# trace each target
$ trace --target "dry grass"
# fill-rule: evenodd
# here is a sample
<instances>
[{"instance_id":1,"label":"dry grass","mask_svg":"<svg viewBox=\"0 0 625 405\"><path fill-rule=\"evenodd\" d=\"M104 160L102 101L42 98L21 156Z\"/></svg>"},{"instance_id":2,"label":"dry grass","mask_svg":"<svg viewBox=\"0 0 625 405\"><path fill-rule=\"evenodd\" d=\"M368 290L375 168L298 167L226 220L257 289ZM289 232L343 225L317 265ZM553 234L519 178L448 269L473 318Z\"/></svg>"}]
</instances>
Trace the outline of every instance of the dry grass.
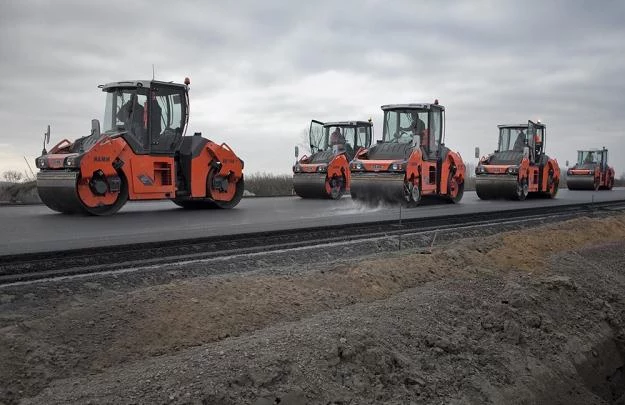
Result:
<instances>
[{"instance_id":1,"label":"dry grass","mask_svg":"<svg viewBox=\"0 0 625 405\"><path fill-rule=\"evenodd\" d=\"M24 203L28 204L41 202L40 201L36 188L36 182L33 180L22 183L8 183L0 186L0 202L17 203Z\"/></svg>"},{"instance_id":2,"label":"dry grass","mask_svg":"<svg viewBox=\"0 0 625 405\"><path fill-rule=\"evenodd\" d=\"M253 173L255 174L245 175L245 189L258 197L277 196L288 196L293 195L293 188L292 175L277 175L265 173Z\"/></svg>"}]
</instances>

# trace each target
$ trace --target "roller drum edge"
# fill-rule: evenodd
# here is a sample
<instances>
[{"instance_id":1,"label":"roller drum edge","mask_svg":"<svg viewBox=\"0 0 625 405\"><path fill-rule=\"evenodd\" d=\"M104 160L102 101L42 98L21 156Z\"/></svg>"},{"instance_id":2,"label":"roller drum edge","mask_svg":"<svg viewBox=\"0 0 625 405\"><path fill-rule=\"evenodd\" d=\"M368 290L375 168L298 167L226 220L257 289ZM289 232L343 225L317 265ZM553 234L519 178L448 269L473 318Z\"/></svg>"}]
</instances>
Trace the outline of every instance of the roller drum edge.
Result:
<instances>
[{"instance_id":1,"label":"roller drum edge","mask_svg":"<svg viewBox=\"0 0 625 405\"><path fill-rule=\"evenodd\" d=\"M299 173L293 175L293 185L295 193L302 198L315 198L319 199L328 197L325 187L326 181L326 176L314 173Z\"/></svg>"},{"instance_id":2,"label":"roller drum edge","mask_svg":"<svg viewBox=\"0 0 625 405\"><path fill-rule=\"evenodd\" d=\"M567 188L571 190L595 190L595 181L594 176L582 176L579 175L575 176L567 176Z\"/></svg>"},{"instance_id":3,"label":"roller drum edge","mask_svg":"<svg viewBox=\"0 0 625 405\"><path fill-rule=\"evenodd\" d=\"M76 186L79 172L55 171L50 171L46 172L41 172L37 173L37 191L43 203L51 209L58 212L70 214L84 211L84 209L78 195Z\"/></svg>"}]
</instances>

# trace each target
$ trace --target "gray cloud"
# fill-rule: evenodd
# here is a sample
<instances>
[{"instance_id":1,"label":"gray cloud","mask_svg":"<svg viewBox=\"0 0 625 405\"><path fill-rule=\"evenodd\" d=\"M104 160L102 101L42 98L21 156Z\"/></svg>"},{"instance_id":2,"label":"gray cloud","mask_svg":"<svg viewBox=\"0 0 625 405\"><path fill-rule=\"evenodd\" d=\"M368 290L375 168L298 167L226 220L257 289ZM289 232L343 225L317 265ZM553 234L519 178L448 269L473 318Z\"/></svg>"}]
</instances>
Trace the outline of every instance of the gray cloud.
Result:
<instances>
[{"instance_id":1,"label":"gray cloud","mask_svg":"<svg viewBox=\"0 0 625 405\"><path fill-rule=\"evenodd\" d=\"M110 81L150 77L154 63L158 79L182 81L185 76L191 76L192 116L189 131L200 131L212 140L228 142L246 162L247 171L290 173L293 146L311 118L325 120L374 118L377 136L381 136L381 104L440 100L447 108L447 143L471 162L474 145L486 151L496 146L496 124L539 118L548 124L549 152L562 162L575 159L575 149L605 145L613 150L611 158L619 173L625 172L625 157L614 152L625 149L622 131L624 127L625 61L625 2L613 0L594 2L577 0L505 2L487 0L442 2L327 0L305 3L289 1L185 2L143 1L3 1L0 7L0 118L3 123L0 142L5 145L0 172L12 165L23 165L23 154L33 159L41 149L40 136L46 124L52 124L54 140L82 136L88 131L91 118L101 118L103 97L96 85Z\"/></svg>"}]
</instances>

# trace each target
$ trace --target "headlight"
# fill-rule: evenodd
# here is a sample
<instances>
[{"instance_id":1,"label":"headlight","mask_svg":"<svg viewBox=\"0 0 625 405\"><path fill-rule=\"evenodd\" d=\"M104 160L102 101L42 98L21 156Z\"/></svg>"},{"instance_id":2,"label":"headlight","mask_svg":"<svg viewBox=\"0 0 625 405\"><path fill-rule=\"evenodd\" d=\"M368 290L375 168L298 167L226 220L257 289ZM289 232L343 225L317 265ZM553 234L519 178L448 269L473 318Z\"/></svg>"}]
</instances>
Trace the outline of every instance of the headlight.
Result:
<instances>
[{"instance_id":1,"label":"headlight","mask_svg":"<svg viewBox=\"0 0 625 405\"><path fill-rule=\"evenodd\" d=\"M481 174L483 174L485 171L484 167L479 165L475 168L475 171L476 175Z\"/></svg>"},{"instance_id":2,"label":"headlight","mask_svg":"<svg viewBox=\"0 0 625 405\"><path fill-rule=\"evenodd\" d=\"M361 163L357 162L351 164L351 169L354 170L361 170L363 169L363 165Z\"/></svg>"},{"instance_id":3,"label":"headlight","mask_svg":"<svg viewBox=\"0 0 625 405\"><path fill-rule=\"evenodd\" d=\"M507 168L506 173L510 174L511 175L517 175L519 172L519 167L517 166L511 166Z\"/></svg>"},{"instance_id":4,"label":"headlight","mask_svg":"<svg viewBox=\"0 0 625 405\"><path fill-rule=\"evenodd\" d=\"M39 168L45 168L46 166L46 159L44 158L37 158L36 161L36 166Z\"/></svg>"},{"instance_id":5,"label":"headlight","mask_svg":"<svg viewBox=\"0 0 625 405\"><path fill-rule=\"evenodd\" d=\"M391 169L395 171L404 170L406 166L406 164L404 163L393 163L391 167Z\"/></svg>"},{"instance_id":6,"label":"headlight","mask_svg":"<svg viewBox=\"0 0 625 405\"><path fill-rule=\"evenodd\" d=\"M327 168L326 166L318 166L317 171L320 172L326 172Z\"/></svg>"},{"instance_id":7,"label":"headlight","mask_svg":"<svg viewBox=\"0 0 625 405\"><path fill-rule=\"evenodd\" d=\"M572 174L572 170L570 169L567 170L567 175L571 175Z\"/></svg>"},{"instance_id":8,"label":"headlight","mask_svg":"<svg viewBox=\"0 0 625 405\"><path fill-rule=\"evenodd\" d=\"M72 157L67 157L64 162L64 166L71 167L75 167L76 165L76 157L74 156L70 156Z\"/></svg>"},{"instance_id":9,"label":"headlight","mask_svg":"<svg viewBox=\"0 0 625 405\"><path fill-rule=\"evenodd\" d=\"M293 170L295 172L299 172L301 171L301 167L298 165L294 165Z\"/></svg>"}]
</instances>

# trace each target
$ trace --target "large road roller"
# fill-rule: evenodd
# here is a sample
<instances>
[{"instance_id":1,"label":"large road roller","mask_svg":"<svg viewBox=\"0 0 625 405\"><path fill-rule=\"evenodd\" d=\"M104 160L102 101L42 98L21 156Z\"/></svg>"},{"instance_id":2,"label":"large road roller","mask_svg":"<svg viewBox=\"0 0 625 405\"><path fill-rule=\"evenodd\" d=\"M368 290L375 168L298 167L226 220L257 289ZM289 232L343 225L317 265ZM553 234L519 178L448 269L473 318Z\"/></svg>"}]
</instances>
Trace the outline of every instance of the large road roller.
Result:
<instances>
[{"instance_id":1,"label":"large road roller","mask_svg":"<svg viewBox=\"0 0 625 405\"><path fill-rule=\"evenodd\" d=\"M90 134L73 141L63 139L47 152L45 147L50 138L49 126L44 138L43 154L36 159L38 193L42 201L52 210L67 214L81 213L101 216L115 213L129 200L152 200L169 199L183 208L233 208L239 203L244 191L243 169L244 163L226 143L219 144L205 138L199 133L186 137L189 114L189 79L185 78L184 84L151 80L120 81L99 86L106 95L104 118L101 129L99 120L93 119Z\"/></svg>"},{"instance_id":2,"label":"large road roller","mask_svg":"<svg viewBox=\"0 0 625 405\"><path fill-rule=\"evenodd\" d=\"M605 147L601 149L578 150L578 156L577 163L572 167L567 170L567 187L571 190L611 190L614 184L615 172L613 167L608 166L608 151Z\"/></svg>"},{"instance_id":3,"label":"large road roller","mask_svg":"<svg viewBox=\"0 0 625 405\"><path fill-rule=\"evenodd\" d=\"M492 153L481 158L475 170L476 176L476 193L480 199L502 199L525 200L529 194L553 198L557 195L560 177L560 169L557 161L545 154L546 125L539 121L535 123L530 120L527 124L506 124L498 125L499 133L499 140L498 149Z\"/></svg>"},{"instance_id":4,"label":"large road roller","mask_svg":"<svg viewBox=\"0 0 625 405\"><path fill-rule=\"evenodd\" d=\"M436 99L433 103L384 105L380 108L384 111L383 138L369 148L360 151L350 163L352 179L350 192L353 200L372 205L383 203L399 204L410 207L418 205L423 197L434 196L456 203L461 200L464 192L465 166L460 154L447 148L444 143L445 129L445 109Z\"/></svg>"},{"instance_id":5,"label":"large road roller","mask_svg":"<svg viewBox=\"0 0 625 405\"><path fill-rule=\"evenodd\" d=\"M293 167L293 185L295 193L302 198L315 198L340 199L344 193L349 192L351 176L349 162L359 150L370 146L373 134L372 121L353 121L331 122L324 123L316 120L312 120L309 128L310 156L305 155L297 161ZM298 150L296 146L296 159L298 156Z\"/></svg>"}]
</instances>

